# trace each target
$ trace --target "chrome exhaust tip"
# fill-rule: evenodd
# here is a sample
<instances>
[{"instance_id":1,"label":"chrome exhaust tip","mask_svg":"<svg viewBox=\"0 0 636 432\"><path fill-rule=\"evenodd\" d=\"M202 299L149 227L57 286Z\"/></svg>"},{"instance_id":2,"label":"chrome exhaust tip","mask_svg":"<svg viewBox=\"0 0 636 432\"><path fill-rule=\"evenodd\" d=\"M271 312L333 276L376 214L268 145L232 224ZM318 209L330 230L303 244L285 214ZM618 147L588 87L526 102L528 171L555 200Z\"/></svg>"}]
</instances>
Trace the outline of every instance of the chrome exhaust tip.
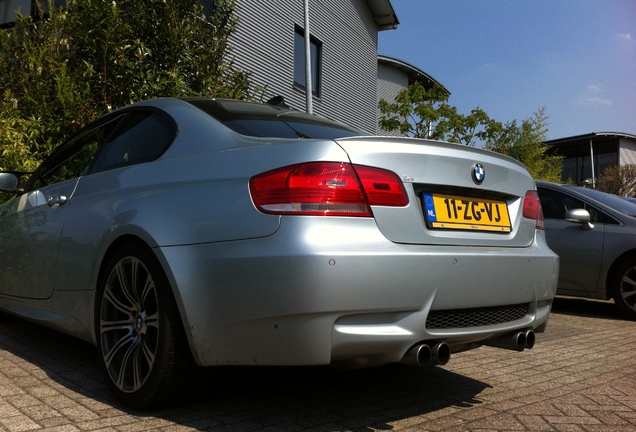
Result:
<instances>
[{"instance_id":1,"label":"chrome exhaust tip","mask_svg":"<svg viewBox=\"0 0 636 432\"><path fill-rule=\"evenodd\" d=\"M447 364L450 359L451 354L451 350L449 344L442 342L435 345L431 348L432 356L431 360L431 364L436 365L443 365Z\"/></svg>"},{"instance_id":2,"label":"chrome exhaust tip","mask_svg":"<svg viewBox=\"0 0 636 432\"><path fill-rule=\"evenodd\" d=\"M526 346L524 346L528 349L531 349L535 346L536 336L533 330L527 330L525 333L526 342Z\"/></svg>"},{"instance_id":3,"label":"chrome exhaust tip","mask_svg":"<svg viewBox=\"0 0 636 432\"><path fill-rule=\"evenodd\" d=\"M513 350L521 352L526 348L527 344L527 332L520 331L509 334L484 341L483 344L489 346L500 348ZM534 333L532 333L532 345L534 345Z\"/></svg>"},{"instance_id":4,"label":"chrome exhaust tip","mask_svg":"<svg viewBox=\"0 0 636 432\"><path fill-rule=\"evenodd\" d=\"M413 366L418 366L420 367L428 365L431 359L432 355L431 349L428 345L424 344L419 344L408 350L400 362L401 363Z\"/></svg>"},{"instance_id":5,"label":"chrome exhaust tip","mask_svg":"<svg viewBox=\"0 0 636 432\"><path fill-rule=\"evenodd\" d=\"M399 362L408 365L422 367L432 365L444 365L448 363L451 353L450 346L443 342L432 345L426 344L419 344L410 349Z\"/></svg>"}]
</instances>

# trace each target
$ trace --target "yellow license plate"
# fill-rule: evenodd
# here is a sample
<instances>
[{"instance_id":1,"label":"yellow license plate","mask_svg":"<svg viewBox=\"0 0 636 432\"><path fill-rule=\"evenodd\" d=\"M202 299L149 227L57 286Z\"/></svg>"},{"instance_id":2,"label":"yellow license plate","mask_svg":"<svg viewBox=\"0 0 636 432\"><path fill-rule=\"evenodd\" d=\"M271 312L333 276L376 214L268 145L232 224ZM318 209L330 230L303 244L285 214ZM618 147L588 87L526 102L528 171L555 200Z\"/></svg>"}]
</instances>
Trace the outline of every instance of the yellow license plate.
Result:
<instances>
[{"instance_id":1,"label":"yellow license plate","mask_svg":"<svg viewBox=\"0 0 636 432\"><path fill-rule=\"evenodd\" d=\"M423 198L425 215L428 226L434 228L469 230L481 230L503 232L511 232L511 225L507 205L505 201L431 193L424 193Z\"/></svg>"}]
</instances>

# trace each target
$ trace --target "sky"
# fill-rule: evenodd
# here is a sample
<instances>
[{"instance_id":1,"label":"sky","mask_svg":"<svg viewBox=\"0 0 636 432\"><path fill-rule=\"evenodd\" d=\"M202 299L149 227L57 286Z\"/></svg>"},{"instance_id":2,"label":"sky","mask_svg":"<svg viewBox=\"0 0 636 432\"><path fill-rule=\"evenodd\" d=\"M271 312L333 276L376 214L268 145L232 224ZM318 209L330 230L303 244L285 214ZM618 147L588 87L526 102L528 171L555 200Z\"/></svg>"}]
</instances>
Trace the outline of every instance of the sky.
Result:
<instances>
[{"instance_id":1,"label":"sky","mask_svg":"<svg viewBox=\"0 0 636 432\"><path fill-rule=\"evenodd\" d=\"M514 120L518 122L531 117L543 106L548 117L548 140L597 132L616 132L636 135L636 0L390 0L400 24L397 29L379 32L378 53L404 61L427 73L451 92L449 102L465 115L478 106L492 118L504 123Z\"/></svg>"}]
</instances>

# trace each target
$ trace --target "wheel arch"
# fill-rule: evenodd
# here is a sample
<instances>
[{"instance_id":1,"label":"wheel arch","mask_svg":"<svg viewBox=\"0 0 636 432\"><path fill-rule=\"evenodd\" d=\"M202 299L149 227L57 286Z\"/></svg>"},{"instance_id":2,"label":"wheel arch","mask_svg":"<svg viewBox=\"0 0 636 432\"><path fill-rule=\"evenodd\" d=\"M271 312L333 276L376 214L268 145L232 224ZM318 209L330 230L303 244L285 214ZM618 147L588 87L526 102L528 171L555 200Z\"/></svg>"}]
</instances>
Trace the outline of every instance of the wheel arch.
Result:
<instances>
[{"instance_id":1,"label":"wheel arch","mask_svg":"<svg viewBox=\"0 0 636 432\"><path fill-rule=\"evenodd\" d=\"M185 320L186 315L183 308L183 301L176 288L176 282L173 274L169 267L165 258L159 248L150 246L144 239L134 234L123 234L112 241L103 254L97 274L96 291L100 290L100 284L104 277L109 263L117 251L126 245L133 244L145 248L152 253L157 260L161 268L168 280L170 287L170 294L177 307L182 328L181 329L188 343L191 353L194 353L190 334L185 330L188 324ZM97 329L93 325L94 341L98 339ZM97 309L97 300L94 306ZM95 308L95 314L99 313Z\"/></svg>"},{"instance_id":2,"label":"wheel arch","mask_svg":"<svg viewBox=\"0 0 636 432\"><path fill-rule=\"evenodd\" d=\"M133 235L122 235L110 244L103 256L99 271L94 321L98 352L100 356L100 366L109 386L114 392L116 398L125 405L139 409L160 407L183 399L197 375L190 342L184 330L182 314L175 299L175 287L161 258L157 255L158 248L153 248L140 238ZM135 259L139 264L141 278L152 278L153 284L143 286L144 295L140 297L134 294L139 288L133 288L136 282L129 282L137 274ZM108 281L109 285L112 277L112 289L108 288L109 294L102 296L102 286ZM146 355L127 356L134 348L135 352L143 351ZM121 265L114 278L109 271ZM142 348L146 334L150 342ZM103 319L109 324L104 326L99 323ZM153 323L146 328L146 319Z\"/></svg>"},{"instance_id":3,"label":"wheel arch","mask_svg":"<svg viewBox=\"0 0 636 432\"><path fill-rule=\"evenodd\" d=\"M153 250L146 241L139 237L131 234L127 234L119 237L112 241L102 256L99 269L97 275L97 283L96 289L98 290L109 262L114 254L122 247L127 244L135 243L148 249Z\"/></svg>"},{"instance_id":4,"label":"wheel arch","mask_svg":"<svg viewBox=\"0 0 636 432\"><path fill-rule=\"evenodd\" d=\"M613 280L616 275L617 268L621 266L627 261L631 260L636 261L636 248L624 252L615 259L612 264L608 270L605 280L605 289L604 296L605 300L611 299L613 290L612 283Z\"/></svg>"}]
</instances>

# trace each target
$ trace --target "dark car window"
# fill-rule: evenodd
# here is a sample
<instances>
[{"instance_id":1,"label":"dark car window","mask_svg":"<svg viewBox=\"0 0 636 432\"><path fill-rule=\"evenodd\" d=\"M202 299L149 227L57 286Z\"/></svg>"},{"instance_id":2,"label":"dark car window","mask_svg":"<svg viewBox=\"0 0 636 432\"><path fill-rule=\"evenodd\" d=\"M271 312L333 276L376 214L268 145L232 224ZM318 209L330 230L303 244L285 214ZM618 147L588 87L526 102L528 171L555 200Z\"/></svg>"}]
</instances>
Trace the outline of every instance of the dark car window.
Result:
<instances>
[{"instance_id":1,"label":"dark car window","mask_svg":"<svg viewBox=\"0 0 636 432\"><path fill-rule=\"evenodd\" d=\"M344 136L342 129L335 129L331 126L322 124L317 124L300 122L288 121L286 123L303 137L317 137L327 139L332 139L341 138L345 136L359 136L362 133L356 132L348 133Z\"/></svg>"},{"instance_id":2,"label":"dark car window","mask_svg":"<svg viewBox=\"0 0 636 432\"><path fill-rule=\"evenodd\" d=\"M548 188L538 187L539 195L544 217L550 219L565 219L565 212L572 209L586 209L590 214L592 223L598 223L617 224L617 221L597 208L581 200L570 195L559 192Z\"/></svg>"},{"instance_id":3,"label":"dark car window","mask_svg":"<svg viewBox=\"0 0 636 432\"><path fill-rule=\"evenodd\" d=\"M540 200L543 212L545 218L556 219L565 219L565 211L576 208L585 208L585 204L581 201L572 197L550 189L542 188L538 188L539 192Z\"/></svg>"},{"instance_id":4,"label":"dark car window","mask_svg":"<svg viewBox=\"0 0 636 432\"><path fill-rule=\"evenodd\" d=\"M26 190L33 190L48 185L57 183L81 176L87 173L100 150L107 138L122 118L121 115L109 119L94 126L90 126L76 135L56 149L35 172L27 182Z\"/></svg>"},{"instance_id":5,"label":"dark car window","mask_svg":"<svg viewBox=\"0 0 636 432\"><path fill-rule=\"evenodd\" d=\"M298 133L283 122L277 121L253 119L250 120L242 119L240 120L231 120L224 123L225 126L240 134L258 137L296 138L299 138Z\"/></svg>"},{"instance_id":6,"label":"dark car window","mask_svg":"<svg viewBox=\"0 0 636 432\"><path fill-rule=\"evenodd\" d=\"M176 127L170 119L159 112L133 111L126 114L109 136L103 150L95 162L91 172L97 172L115 168L154 160L162 154L173 140L176 132Z\"/></svg>"},{"instance_id":7,"label":"dark car window","mask_svg":"<svg viewBox=\"0 0 636 432\"><path fill-rule=\"evenodd\" d=\"M200 109L235 132L245 135L257 137L286 138L299 138L332 139L364 135L368 135L343 123L330 120L322 117L271 105L232 100L200 99L183 99Z\"/></svg>"},{"instance_id":8,"label":"dark car window","mask_svg":"<svg viewBox=\"0 0 636 432\"><path fill-rule=\"evenodd\" d=\"M157 111L147 111L131 111L111 116L97 123L89 125L55 150L30 178L25 186L26 191L37 189L43 186L57 183L91 173L154 160L162 154L171 143L176 133L176 126L172 120L164 114Z\"/></svg>"}]
</instances>

